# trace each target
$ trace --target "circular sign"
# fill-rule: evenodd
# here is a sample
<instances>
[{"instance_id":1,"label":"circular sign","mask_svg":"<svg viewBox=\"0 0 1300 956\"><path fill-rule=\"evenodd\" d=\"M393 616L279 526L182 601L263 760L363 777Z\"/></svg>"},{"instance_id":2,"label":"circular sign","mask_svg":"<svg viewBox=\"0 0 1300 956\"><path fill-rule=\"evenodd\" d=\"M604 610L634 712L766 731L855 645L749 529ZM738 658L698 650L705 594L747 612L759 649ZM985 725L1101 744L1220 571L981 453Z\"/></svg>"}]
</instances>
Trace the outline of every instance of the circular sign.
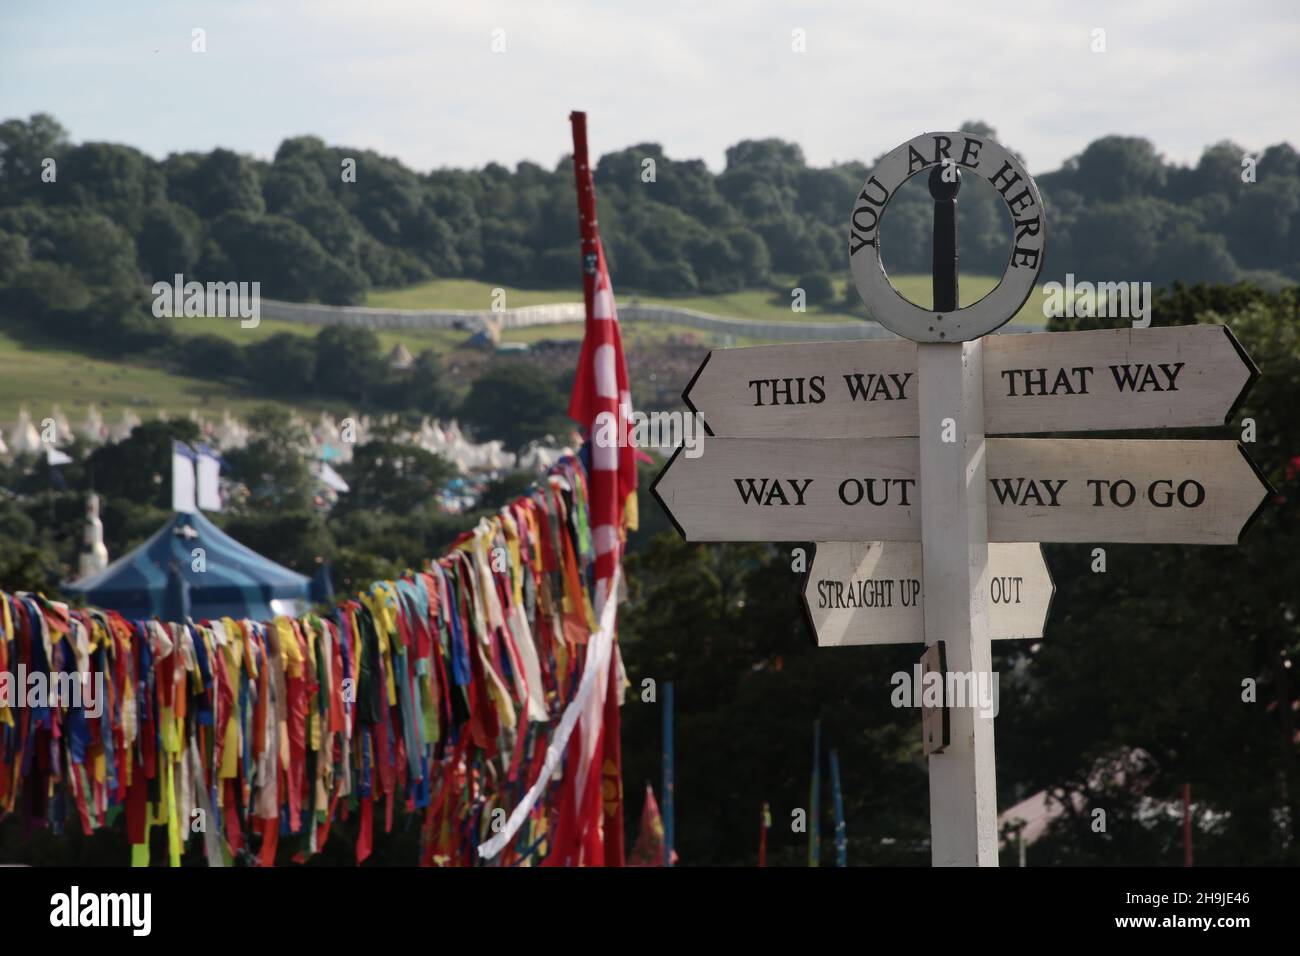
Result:
<instances>
[{"instance_id":1,"label":"circular sign","mask_svg":"<svg viewBox=\"0 0 1300 956\"><path fill-rule=\"evenodd\" d=\"M1032 178L1012 153L988 137L963 132L925 133L895 148L879 162L854 202L849 235L850 267L857 290L875 319L888 330L917 342L958 342L978 338L1006 324L1026 302L1041 270L1045 251L1045 219L1041 196ZM892 286L881 260L880 226L889 201L910 177L942 165L954 165L959 171L980 176L992 185L1011 215L1014 239L1008 264L996 288L973 305L947 312L924 309L907 300Z\"/></svg>"}]
</instances>

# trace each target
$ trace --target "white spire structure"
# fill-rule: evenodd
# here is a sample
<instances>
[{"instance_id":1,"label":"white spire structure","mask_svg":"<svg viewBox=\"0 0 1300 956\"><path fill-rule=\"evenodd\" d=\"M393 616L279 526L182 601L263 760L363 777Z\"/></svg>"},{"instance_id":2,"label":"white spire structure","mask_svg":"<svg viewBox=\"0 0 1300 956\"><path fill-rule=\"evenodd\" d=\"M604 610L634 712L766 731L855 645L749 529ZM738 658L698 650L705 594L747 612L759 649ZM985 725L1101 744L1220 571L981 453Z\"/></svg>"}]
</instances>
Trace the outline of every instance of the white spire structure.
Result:
<instances>
[{"instance_id":1,"label":"white spire structure","mask_svg":"<svg viewBox=\"0 0 1300 956\"><path fill-rule=\"evenodd\" d=\"M88 406L84 423L81 430L83 436L88 443L97 445L103 443L107 437L107 430L101 414L96 404L92 402Z\"/></svg>"},{"instance_id":2,"label":"white spire structure","mask_svg":"<svg viewBox=\"0 0 1300 956\"><path fill-rule=\"evenodd\" d=\"M128 408L123 410L121 420L117 426L113 427L110 431L110 436L113 441L121 441L129 437L134 428L141 424L140 418Z\"/></svg>"},{"instance_id":3,"label":"white spire structure","mask_svg":"<svg viewBox=\"0 0 1300 956\"><path fill-rule=\"evenodd\" d=\"M230 450L244 447L248 440L248 430L233 417L228 408L223 411L221 422L215 430L215 437L222 450Z\"/></svg>"},{"instance_id":4,"label":"white spire structure","mask_svg":"<svg viewBox=\"0 0 1300 956\"><path fill-rule=\"evenodd\" d=\"M103 538L103 527L99 515L99 497L93 492L87 497L86 512L86 524L84 532L84 546L79 558L79 576L83 578L103 570L108 564L108 554Z\"/></svg>"},{"instance_id":5,"label":"white spire structure","mask_svg":"<svg viewBox=\"0 0 1300 956\"><path fill-rule=\"evenodd\" d=\"M55 425L54 444L59 445L67 444L73 438L71 423L61 409L59 404L55 403L52 408L51 417Z\"/></svg>"},{"instance_id":6,"label":"white spire structure","mask_svg":"<svg viewBox=\"0 0 1300 956\"><path fill-rule=\"evenodd\" d=\"M32 454L40 452L42 448L39 434L32 421L26 406L21 406L19 416L14 431L11 437L11 450L15 455Z\"/></svg>"}]
</instances>

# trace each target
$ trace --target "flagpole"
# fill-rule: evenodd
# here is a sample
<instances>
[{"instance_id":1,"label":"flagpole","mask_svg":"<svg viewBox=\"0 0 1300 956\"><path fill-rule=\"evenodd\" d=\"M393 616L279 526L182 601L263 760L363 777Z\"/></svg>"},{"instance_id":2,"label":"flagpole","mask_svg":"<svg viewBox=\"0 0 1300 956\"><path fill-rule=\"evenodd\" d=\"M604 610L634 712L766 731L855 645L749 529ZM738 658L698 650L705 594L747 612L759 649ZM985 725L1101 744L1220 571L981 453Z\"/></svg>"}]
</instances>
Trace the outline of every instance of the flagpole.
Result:
<instances>
[{"instance_id":1,"label":"flagpole","mask_svg":"<svg viewBox=\"0 0 1300 956\"><path fill-rule=\"evenodd\" d=\"M673 682L667 681L664 686L663 731L663 781L662 785L664 834L664 867L671 867L675 841L674 822L673 757Z\"/></svg>"},{"instance_id":2,"label":"flagpole","mask_svg":"<svg viewBox=\"0 0 1300 956\"><path fill-rule=\"evenodd\" d=\"M813 766L810 793L810 802L808 828L809 840L808 867L819 867L820 859L819 807L820 801L820 719L814 722Z\"/></svg>"},{"instance_id":3,"label":"flagpole","mask_svg":"<svg viewBox=\"0 0 1300 956\"><path fill-rule=\"evenodd\" d=\"M832 781L835 822L835 844L838 867L847 867L847 838L841 790L838 755L836 749L830 749L830 765Z\"/></svg>"},{"instance_id":4,"label":"flagpole","mask_svg":"<svg viewBox=\"0 0 1300 956\"><path fill-rule=\"evenodd\" d=\"M636 486L636 469L628 427L631 399L612 289L599 237L593 179L588 152L586 113L574 110L570 115L581 256L580 260L585 312L584 335L567 413L586 433L585 457L590 485L590 534L595 554L595 602L598 607L617 604L617 576L624 534ZM598 770L579 783L587 789L578 805L584 814L598 808L601 827L584 822L589 858L611 866L624 866L621 731L622 671L615 629L608 675L602 675L601 709L585 713L580 725L585 748L593 738L600 742L591 758ZM618 422L617 443L609 443L601 422ZM609 799L602 799L602 785L608 786Z\"/></svg>"},{"instance_id":5,"label":"flagpole","mask_svg":"<svg viewBox=\"0 0 1300 956\"><path fill-rule=\"evenodd\" d=\"M592 315L595 284L593 280L595 259L597 252L597 226L594 191L588 156L586 113L581 111L572 111L570 117L574 147L574 157L583 275L585 313L589 322Z\"/></svg>"}]
</instances>

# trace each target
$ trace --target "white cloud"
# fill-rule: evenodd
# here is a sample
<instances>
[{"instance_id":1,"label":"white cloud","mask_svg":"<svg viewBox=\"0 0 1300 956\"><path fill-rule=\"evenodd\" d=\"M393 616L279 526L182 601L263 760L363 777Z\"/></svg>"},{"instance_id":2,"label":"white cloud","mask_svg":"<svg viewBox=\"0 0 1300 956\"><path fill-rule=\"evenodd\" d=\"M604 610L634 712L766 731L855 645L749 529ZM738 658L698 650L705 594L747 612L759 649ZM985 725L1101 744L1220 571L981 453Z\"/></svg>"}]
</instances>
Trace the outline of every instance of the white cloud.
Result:
<instances>
[{"instance_id":1,"label":"white cloud","mask_svg":"<svg viewBox=\"0 0 1300 956\"><path fill-rule=\"evenodd\" d=\"M779 3L772 0L668 0L651 4L630 0L366 0L296 0L290 3L202 2L108 9L82 0L56 19L33 10L0 12L0 115L53 112L78 139L110 139L138 145L154 154L221 145L269 157L284 137L310 131L332 142L380 150L419 168L533 160L549 167L569 149L568 111L587 109L596 153L644 141L659 141L676 157L702 157L717 170L727 147L744 138L775 136L799 142L812 163L872 158L922 130L953 126L965 119L986 121L1037 170L1049 170L1102 134L1147 135L1168 157L1193 162L1203 146L1227 137L1253 149L1294 136L1300 23L1291 0L1252 3L1104 1L1085 6L1057 0L885 4L878 2ZM189 30L208 30L208 54L189 54ZM1107 53L1090 52L1092 28L1106 29ZM807 30L807 53L791 52L791 29ZM491 30L506 30L507 53L490 52Z\"/></svg>"}]
</instances>

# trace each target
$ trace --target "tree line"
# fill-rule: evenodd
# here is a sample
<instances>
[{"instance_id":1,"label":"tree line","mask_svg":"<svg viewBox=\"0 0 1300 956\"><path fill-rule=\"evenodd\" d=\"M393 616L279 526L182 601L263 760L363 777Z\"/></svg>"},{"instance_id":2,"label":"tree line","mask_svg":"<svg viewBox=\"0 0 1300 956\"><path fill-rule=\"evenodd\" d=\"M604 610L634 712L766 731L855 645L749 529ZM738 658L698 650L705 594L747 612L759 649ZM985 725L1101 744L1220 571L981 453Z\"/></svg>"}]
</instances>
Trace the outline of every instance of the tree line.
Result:
<instances>
[{"instance_id":1,"label":"tree line","mask_svg":"<svg viewBox=\"0 0 1300 956\"><path fill-rule=\"evenodd\" d=\"M285 139L269 162L222 149L172 154L159 161L120 143L74 143L54 118L41 114L0 123L0 306L13 313L73 316L92 331L111 324L115 335L159 334L159 323L146 314L122 315L139 299L141 280L260 281L266 297L337 304L359 303L370 288L400 286L435 277L468 277L527 287L573 287L579 274L571 160L564 156L551 170L532 162L419 172L370 150L328 145L313 135ZM715 174L700 160L671 158L658 143L641 144L603 155L595 168L603 237L619 291L667 296L768 288L844 274L846 214L871 165L856 161L811 168L796 143L768 139L743 141L727 150L725 169ZM1170 163L1143 137L1106 136L1091 143L1059 169L1036 176L1050 213L1047 276L1072 272L1084 279L1213 282L1244 280L1275 288L1300 279L1300 153L1284 142L1252 154L1230 141L1208 146L1194 166ZM882 229L886 263L892 272L928 272L931 201L918 177L892 201ZM961 194L963 266L973 271L1001 274L1010 249L1005 211L982 182ZM965 130L995 137L983 122L966 122Z\"/></svg>"}]
</instances>

